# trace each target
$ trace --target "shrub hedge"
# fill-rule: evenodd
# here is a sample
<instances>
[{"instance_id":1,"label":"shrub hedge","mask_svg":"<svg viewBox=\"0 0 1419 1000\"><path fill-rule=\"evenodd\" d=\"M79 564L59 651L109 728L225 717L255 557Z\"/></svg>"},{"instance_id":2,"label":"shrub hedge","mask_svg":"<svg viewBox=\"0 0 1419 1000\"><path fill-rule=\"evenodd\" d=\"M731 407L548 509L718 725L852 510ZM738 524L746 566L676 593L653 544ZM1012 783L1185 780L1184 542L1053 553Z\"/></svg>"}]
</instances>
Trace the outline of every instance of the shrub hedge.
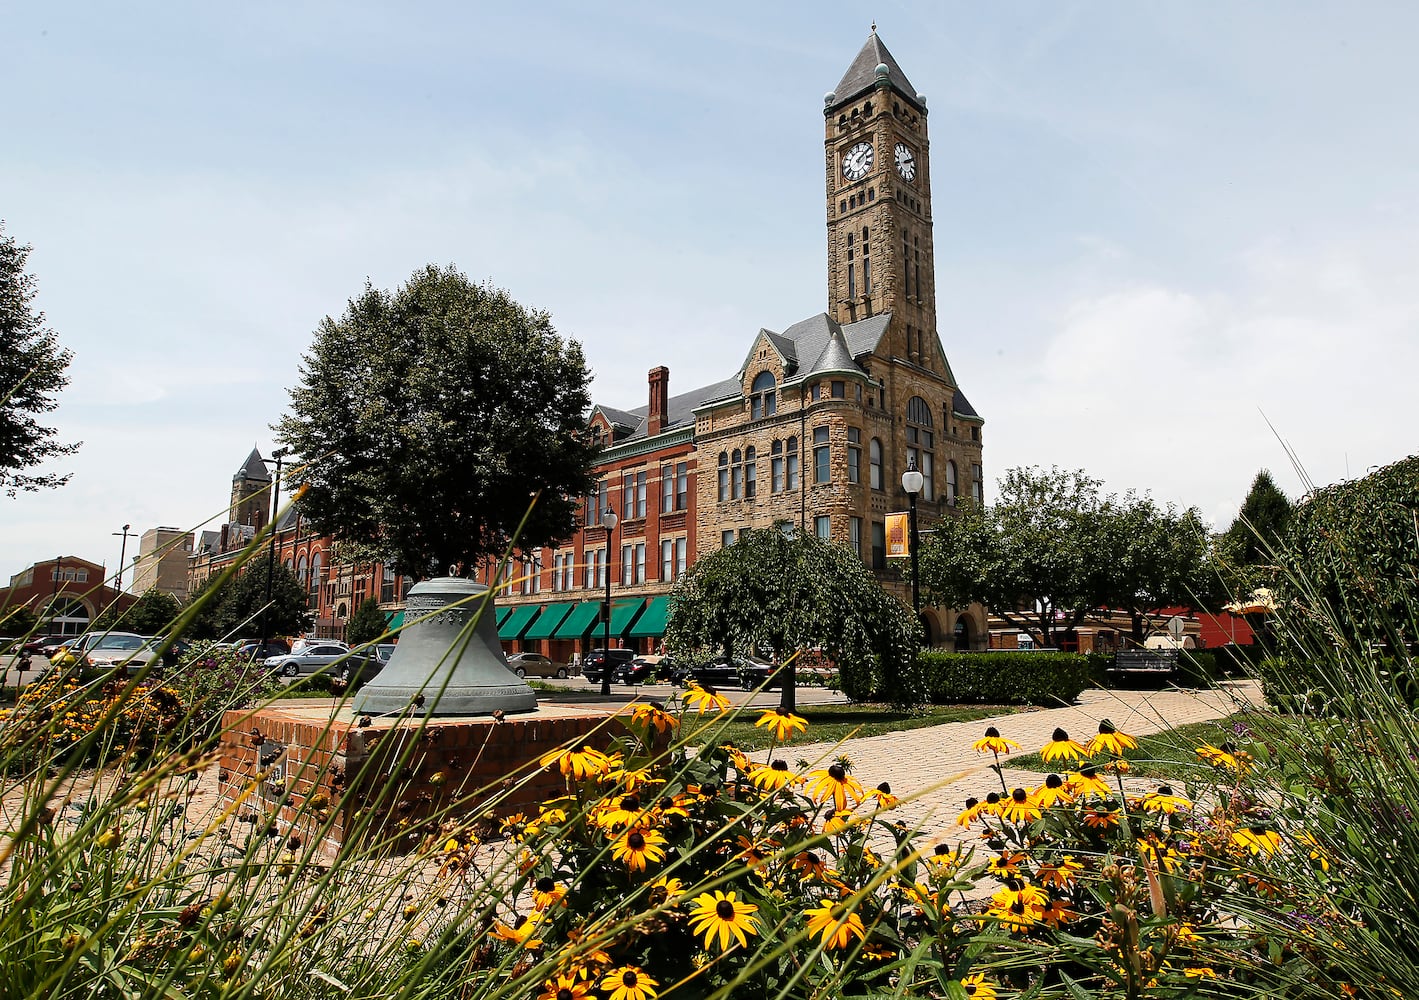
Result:
<instances>
[{"instance_id":1,"label":"shrub hedge","mask_svg":"<svg viewBox=\"0 0 1419 1000\"><path fill-rule=\"evenodd\" d=\"M929 702L935 704L971 703L1056 705L1072 703L1083 690L1091 685L1090 663L1086 655L1045 652L1024 652L962 653L924 651L917 656L917 668Z\"/></svg>"}]
</instances>

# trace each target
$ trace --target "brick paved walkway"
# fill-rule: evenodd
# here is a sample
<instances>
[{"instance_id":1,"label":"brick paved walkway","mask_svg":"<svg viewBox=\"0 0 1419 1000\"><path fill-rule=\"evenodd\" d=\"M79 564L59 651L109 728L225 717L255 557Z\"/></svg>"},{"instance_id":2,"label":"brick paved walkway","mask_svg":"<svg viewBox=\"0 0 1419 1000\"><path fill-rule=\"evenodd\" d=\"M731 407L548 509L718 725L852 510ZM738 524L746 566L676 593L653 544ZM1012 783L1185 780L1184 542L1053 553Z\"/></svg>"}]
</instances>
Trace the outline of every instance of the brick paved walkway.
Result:
<instances>
[{"instance_id":1,"label":"brick paved walkway","mask_svg":"<svg viewBox=\"0 0 1419 1000\"><path fill-rule=\"evenodd\" d=\"M791 765L804 758L817 767L844 753L851 759L854 774L869 790L885 779L903 802L897 815L909 826L918 826L929 839L958 840L964 832L953 823L968 796L983 798L991 791L1001 791L1000 780L990 768L993 758L970 749L990 724L1023 748L1017 754L1034 753L1050 739L1056 727L1083 743L1097 732L1100 719L1109 718L1119 730L1136 736L1153 734L1180 725L1215 720L1262 701L1258 683L1250 681L1229 683L1218 690L1117 691L1091 690L1082 694L1077 705L854 739L841 744L823 743L792 747L786 755ZM1007 786L1034 787L1043 779L1039 773L1004 768Z\"/></svg>"}]
</instances>

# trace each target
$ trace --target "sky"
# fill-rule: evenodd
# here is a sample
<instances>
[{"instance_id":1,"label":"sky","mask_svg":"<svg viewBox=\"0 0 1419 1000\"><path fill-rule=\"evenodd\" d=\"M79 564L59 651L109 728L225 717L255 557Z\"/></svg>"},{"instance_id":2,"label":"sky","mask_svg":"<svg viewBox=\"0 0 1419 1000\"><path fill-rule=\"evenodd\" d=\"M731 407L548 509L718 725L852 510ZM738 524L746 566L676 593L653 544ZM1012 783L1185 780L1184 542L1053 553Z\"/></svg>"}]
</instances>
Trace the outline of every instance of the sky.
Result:
<instances>
[{"instance_id":1,"label":"sky","mask_svg":"<svg viewBox=\"0 0 1419 1000\"><path fill-rule=\"evenodd\" d=\"M911 2L778 4L342 3L153 4L7 4L0 41L8 117L0 145L0 220L30 254L45 320L75 357L51 424L82 449L42 470L73 474L65 488L0 500L0 579L62 553L117 567L123 526L192 528L224 515L232 477L255 445L266 455L317 325L370 284L394 289L425 263L450 264L550 313L559 332L584 344L596 401L627 410L646 403L648 369L668 366L673 394L733 375L759 328L779 330L827 308L822 103L876 25L881 39L928 102L939 336L961 388L983 417L987 484L1013 466L1083 468L1113 491L1139 490L1227 527L1258 470L1266 467L1289 495L1363 474L1413 453L1419 342L1419 59L1419 5L1323 2Z\"/></svg>"}]
</instances>

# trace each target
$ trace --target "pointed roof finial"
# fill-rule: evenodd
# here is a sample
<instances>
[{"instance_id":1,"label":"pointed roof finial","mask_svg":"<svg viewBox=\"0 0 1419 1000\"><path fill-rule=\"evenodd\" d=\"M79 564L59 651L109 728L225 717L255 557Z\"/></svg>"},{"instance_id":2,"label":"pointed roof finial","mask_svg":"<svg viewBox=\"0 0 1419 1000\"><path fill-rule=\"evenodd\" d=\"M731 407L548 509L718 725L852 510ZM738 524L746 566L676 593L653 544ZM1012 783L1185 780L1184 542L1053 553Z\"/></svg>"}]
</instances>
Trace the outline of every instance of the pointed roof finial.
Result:
<instances>
[{"instance_id":1,"label":"pointed roof finial","mask_svg":"<svg viewBox=\"0 0 1419 1000\"><path fill-rule=\"evenodd\" d=\"M877 26L875 22L875 17L870 24L870 30L872 34L876 33Z\"/></svg>"}]
</instances>

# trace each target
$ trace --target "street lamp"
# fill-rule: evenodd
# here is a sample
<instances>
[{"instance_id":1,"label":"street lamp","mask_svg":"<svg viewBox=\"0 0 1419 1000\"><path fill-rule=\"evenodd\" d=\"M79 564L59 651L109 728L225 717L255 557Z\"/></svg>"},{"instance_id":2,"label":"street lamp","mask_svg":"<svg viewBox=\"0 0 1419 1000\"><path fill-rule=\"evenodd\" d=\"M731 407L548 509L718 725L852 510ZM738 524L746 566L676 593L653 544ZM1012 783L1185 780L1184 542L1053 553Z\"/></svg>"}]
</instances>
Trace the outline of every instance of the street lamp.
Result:
<instances>
[{"instance_id":1,"label":"street lamp","mask_svg":"<svg viewBox=\"0 0 1419 1000\"><path fill-rule=\"evenodd\" d=\"M909 457L907 470L902 476L902 486L909 499L909 543L911 564L913 612L920 624L920 607L918 561L918 540L916 502L924 484L924 476L916 469L914 457Z\"/></svg>"},{"instance_id":2,"label":"street lamp","mask_svg":"<svg viewBox=\"0 0 1419 1000\"><path fill-rule=\"evenodd\" d=\"M110 533L115 536L122 536L121 552L117 577L116 591L123 592L123 584L122 580L126 555L126 541L130 534L131 524L124 524L121 532Z\"/></svg>"},{"instance_id":3,"label":"street lamp","mask_svg":"<svg viewBox=\"0 0 1419 1000\"><path fill-rule=\"evenodd\" d=\"M610 681L611 661L610 653L611 645L611 573L612 535L618 523L618 518L614 511L608 506L601 515L600 522L606 532L606 556L604 562L605 573L604 640L601 686L601 695L611 695Z\"/></svg>"},{"instance_id":4,"label":"street lamp","mask_svg":"<svg viewBox=\"0 0 1419 1000\"><path fill-rule=\"evenodd\" d=\"M265 592L265 605L263 609L261 643L256 655L258 659L267 655L267 644L270 637L269 631L270 610L277 538L277 519L279 512L281 473L282 463L288 453L287 449L278 449L273 452L275 471L273 482L273 495L272 514L268 525L271 535L268 559L268 571Z\"/></svg>"}]
</instances>

